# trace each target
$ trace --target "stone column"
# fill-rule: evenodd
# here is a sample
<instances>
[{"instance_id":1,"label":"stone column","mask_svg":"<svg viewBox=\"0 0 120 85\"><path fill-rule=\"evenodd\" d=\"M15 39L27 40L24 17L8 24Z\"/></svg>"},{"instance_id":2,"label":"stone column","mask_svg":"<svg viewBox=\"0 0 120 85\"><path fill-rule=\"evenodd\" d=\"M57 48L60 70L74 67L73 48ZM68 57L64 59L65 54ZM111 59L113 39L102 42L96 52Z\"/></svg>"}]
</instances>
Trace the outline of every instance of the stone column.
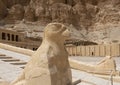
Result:
<instances>
[{"instance_id":1,"label":"stone column","mask_svg":"<svg viewBox=\"0 0 120 85\"><path fill-rule=\"evenodd\" d=\"M99 45L95 45L95 56L100 56L100 52L99 54L100 51L99 49L100 49Z\"/></svg>"}]
</instances>

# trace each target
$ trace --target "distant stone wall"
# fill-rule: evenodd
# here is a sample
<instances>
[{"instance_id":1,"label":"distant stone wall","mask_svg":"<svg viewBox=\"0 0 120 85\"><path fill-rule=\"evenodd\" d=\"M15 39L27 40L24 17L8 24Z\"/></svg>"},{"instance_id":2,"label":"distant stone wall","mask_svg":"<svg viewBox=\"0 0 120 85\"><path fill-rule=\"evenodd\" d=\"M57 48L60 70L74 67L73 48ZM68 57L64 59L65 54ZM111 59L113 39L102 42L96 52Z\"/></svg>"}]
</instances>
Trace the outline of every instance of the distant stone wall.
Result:
<instances>
[{"instance_id":1,"label":"distant stone wall","mask_svg":"<svg viewBox=\"0 0 120 85\"><path fill-rule=\"evenodd\" d=\"M33 55L34 51L28 49L20 48L13 46L1 43L0 44L0 48L11 51L23 54L30 56Z\"/></svg>"},{"instance_id":2,"label":"distant stone wall","mask_svg":"<svg viewBox=\"0 0 120 85\"><path fill-rule=\"evenodd\" d=\"M0 40L13 41L19 42L20 41L24 41L25 37L25 34L24 33L20 33L15 31L4 29L0 29Z\"/></svg>"},{"instance_id":3,"label":"distant stone wall","mask_svg":"<svg viewBox=\"0 0 120 85\"><path fill-rule=\"evenodd\" d=\"M37 50L37 49L40 45L42 40L40 41L35 41L29 40L29 39L25 37L27 36L23 33L20 33L15 31L3 29L0 29L0 43L3 43L11 45L18 47L29 49L33 50Z\"/></svg>"},{"instance_id":4,"label":"distant stone wall","mask_svg":"<svg viewBox=\"0 0 120 85\"><path fill-rule=\"evenodd\" d=\"M102 56L100 57L104 56L108 56L106 55L113 56L120 56L120 44L110 44L108 45L97 45L83 46L72 46L66 47L68 52L70 56Z\"/></svg>"},{"instance_id":5,"label":"distant stone wall","mask_svg":"<svg viewBox=\"0 0 120 85\"><path fill-rule=\"evenodd\" d=\"M22 48L34 50L38 50L36 49L40 46L41 42L40 43L32 42L27 43L29 42L20 42L12 41L8 41L0 40L1 43L9 44L10 45Z\"/></svg>"}]
</instances>

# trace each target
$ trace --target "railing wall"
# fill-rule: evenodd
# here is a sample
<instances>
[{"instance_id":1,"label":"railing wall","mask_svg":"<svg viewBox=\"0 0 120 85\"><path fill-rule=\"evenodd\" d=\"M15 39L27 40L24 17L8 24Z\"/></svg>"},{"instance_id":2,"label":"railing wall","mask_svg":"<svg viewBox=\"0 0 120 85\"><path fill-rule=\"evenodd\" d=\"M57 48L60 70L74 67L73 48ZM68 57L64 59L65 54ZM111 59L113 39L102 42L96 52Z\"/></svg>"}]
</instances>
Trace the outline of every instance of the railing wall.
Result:
<instances>
[{"instance_id":1,"label":"railing wall","mask_svg":"<svg viewBox=\"0 0 120 85\"><path fill-rule=\"evenodd\" d=\"M106 55L111 56L120 56L120 44L110 44L108 45L98 45L84 46L70 46L66 47L69 54L69 55L74 56L108 56Z\"/></svg>"}]
</instances>

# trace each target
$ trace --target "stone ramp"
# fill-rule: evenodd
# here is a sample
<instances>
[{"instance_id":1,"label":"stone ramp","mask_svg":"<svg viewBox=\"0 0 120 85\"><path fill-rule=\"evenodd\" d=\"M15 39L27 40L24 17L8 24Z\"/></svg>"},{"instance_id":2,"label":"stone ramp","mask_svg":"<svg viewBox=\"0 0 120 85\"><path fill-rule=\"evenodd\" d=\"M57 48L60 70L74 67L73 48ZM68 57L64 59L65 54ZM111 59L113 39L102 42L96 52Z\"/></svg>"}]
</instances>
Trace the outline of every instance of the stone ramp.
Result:
<instances>
[{"instance_id":1,"label":"stone ramp","mask_svg":"<svg viewBox=\"0 0 120 85\"><path fill-rule=\"evenodd\" d=\"M8 62L16 62L17 60L17 62L21 60L19 59L4 59L1 61Z\"/></svg>"},{"instance_id":2,"label":"stone ramp","mask_svg":"<svg viewBox=\"0 0 120 85\"><path fill-rule=\"evenodd\" d=\"M28 62L20 61L16 61L18 62L13 62L9 64L18 65L26 65L27 63Z\"/></svg>"},{"instance_id":3,"label":"stone ramp","mask_svg":"<svg viewBox=\"0 0 120 85\"><path fill-rule=\"evenodd\" d=\"M92 74L87 73L82 71L72 69L72 74L73 78L77 79L81 79L82 82L76 85L111 85L111 81L109 80L110 79L106 80L102 78L97 77ZM120 85L120 83L116 82L113 82L113 85Z\"/></svg>"}]
</instances>

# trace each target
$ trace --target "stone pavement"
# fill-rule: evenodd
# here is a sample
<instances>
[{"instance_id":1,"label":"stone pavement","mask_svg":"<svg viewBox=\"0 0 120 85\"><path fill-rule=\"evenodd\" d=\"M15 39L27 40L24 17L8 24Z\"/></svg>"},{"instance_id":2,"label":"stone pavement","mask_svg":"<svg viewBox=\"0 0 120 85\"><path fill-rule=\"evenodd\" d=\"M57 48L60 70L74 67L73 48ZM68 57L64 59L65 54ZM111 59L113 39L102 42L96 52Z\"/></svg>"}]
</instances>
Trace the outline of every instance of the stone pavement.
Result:
<instances>
[{"instance_id":1,"label":"stone pavement","mask_svg":"<svg viewBox=\"0 0 120 85\"><path fill-rule=\"evenodd\" d=\"M1 56L3 55L0 55L0 80L4 80L10 82L16 78L22 71L26 63L29 59L29 56L28 56L21 54L17 53L2 49L0 49L0 54L4 54L6 55ZM72 75L74 79L81 79L88 82L89 83L83 82L82 82L79 84L77 85L111 85L109 80L107 80L100 78L94 76L94 75L84 72L76 70L73 70L72 68ZM76 57L72 58L74 59L81 60L85 62L90 61L87 63L91 63L91 65L94 61L98 61L100 60L96 58L94 59L90 58L92 59L86 58L79 58L77 59ZM115 83L112 85L120 85L120 83L113 82ZM118 60L117 58L116 60ZM117 63L119 63L118 61ZM7 57L9 58L6 58Z\"/></svg>"}]
</instances>

